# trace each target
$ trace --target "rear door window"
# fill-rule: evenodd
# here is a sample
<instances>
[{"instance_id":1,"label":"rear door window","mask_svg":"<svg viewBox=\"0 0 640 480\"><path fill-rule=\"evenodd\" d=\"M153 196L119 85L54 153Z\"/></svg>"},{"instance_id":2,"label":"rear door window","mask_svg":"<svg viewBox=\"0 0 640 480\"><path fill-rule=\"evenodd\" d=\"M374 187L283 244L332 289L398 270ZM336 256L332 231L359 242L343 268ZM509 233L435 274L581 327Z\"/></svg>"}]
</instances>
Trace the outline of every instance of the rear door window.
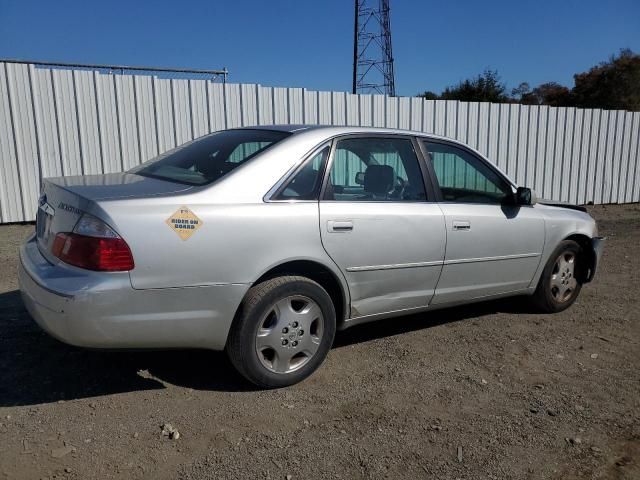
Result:
<instances>
[{"instance_id":1,"label":"rear door window","mask_svg":"<svg viewBox=\"0 0 640 480\"><path fill-rule=\"evenodd\" d=\"M380 201L391 202L426 201L426 194L422 174L412 141L406 138L351 138L338 140L324 196L324 200L345 201Z\"/></svg>"}]
</instances>

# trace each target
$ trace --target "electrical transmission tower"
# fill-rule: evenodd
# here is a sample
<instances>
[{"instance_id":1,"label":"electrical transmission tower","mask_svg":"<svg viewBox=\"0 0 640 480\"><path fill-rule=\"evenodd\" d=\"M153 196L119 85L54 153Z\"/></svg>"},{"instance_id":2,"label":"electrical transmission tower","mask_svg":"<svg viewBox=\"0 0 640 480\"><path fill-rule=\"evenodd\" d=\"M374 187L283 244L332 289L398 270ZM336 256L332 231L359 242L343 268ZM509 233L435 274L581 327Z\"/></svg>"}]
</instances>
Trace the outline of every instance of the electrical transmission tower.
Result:
<instances>
[{"instance_id":1,"label":"electrical transmission tower","mask_svg":"<svg viewBox=\"0 0 640 480\"><path fill-rule=\"evenodd\" d=\"M393 59L391 41L391 33L389 15L389 0L355 0L354 56L353 63L353 74L352 93L378 93L395 96L395 89Z\"/></svg>"}]
</instances>

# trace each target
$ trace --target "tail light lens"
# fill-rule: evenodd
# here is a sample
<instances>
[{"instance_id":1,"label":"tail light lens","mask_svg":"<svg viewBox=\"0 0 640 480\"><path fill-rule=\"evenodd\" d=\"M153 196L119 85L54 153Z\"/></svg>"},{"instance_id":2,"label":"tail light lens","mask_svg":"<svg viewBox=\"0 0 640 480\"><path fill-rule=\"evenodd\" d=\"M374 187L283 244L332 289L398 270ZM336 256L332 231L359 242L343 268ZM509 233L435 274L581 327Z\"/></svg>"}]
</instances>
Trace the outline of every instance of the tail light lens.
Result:
<instances>
[{"instance_id":1,"label":"tail light lens","mask_svg":"<svg viewBox=\"0 0 640 480\"><path fill-rule=\"evenodd\" d=\"M126 271L134 269L134 261L129 246L119 235L103 222L95 217L84 214L70 233L57 233L52 246L52 254L64 262L81 268L98 271Z\"/></svg>"}]
</instances>

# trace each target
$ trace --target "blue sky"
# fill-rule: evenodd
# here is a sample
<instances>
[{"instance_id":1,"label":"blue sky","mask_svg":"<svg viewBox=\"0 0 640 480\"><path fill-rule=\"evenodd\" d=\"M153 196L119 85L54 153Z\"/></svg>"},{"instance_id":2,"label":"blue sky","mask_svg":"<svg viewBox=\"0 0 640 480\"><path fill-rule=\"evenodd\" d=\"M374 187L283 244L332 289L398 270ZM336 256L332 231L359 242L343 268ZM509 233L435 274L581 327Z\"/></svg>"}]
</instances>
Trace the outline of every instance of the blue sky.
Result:
<instances>
[{"instance_id":1,"label":"blue sky","mask_svg":"<svg viewBox=\"0 0 640 480\"><path fill-rule=\"evenodd\" d=\"M277 86L297 86L322 90L351 90L353 0L245 0L144 1L126 0L91 1L87 0L0 0L0 57L90 63L108 63L217 69L226 66L231 72L230 81ZM533 85L548 81L556 81L571 86L573 74L587 69L625 46L640 52L640 0L542 0L532 1L422 0L390 0L397 94L412 95L425 90L439 91L488 67L497 69L510 88L525 80Z\"/></svg>"}]
</instances>

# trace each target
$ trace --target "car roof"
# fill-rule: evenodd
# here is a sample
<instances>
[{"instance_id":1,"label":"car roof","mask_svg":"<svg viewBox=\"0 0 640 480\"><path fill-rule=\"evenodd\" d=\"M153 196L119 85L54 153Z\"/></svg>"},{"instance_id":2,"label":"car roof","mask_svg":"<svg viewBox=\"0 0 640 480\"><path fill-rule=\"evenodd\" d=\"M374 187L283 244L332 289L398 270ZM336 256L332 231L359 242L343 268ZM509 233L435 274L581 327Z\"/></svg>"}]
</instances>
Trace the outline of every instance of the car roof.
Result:
<instances>
[{"instance_id":1,"label":"car roof","mask_svg":"<svg viewBox=\"0 0 640 480\"><path fill-rule=\"evenodd\" d=\"M287 132L291 133L293 137L299 138L306 135L320 134L324 131L328 137L332 137L347 134L383 134L408 135L425 138L431 140L441 140L452 144L456 144L475 153L477 155L490 163L510 184L515 185L514 181L501 169L494 163L489 160L484 154L475 148L459 140L453 138L435 134L409 130L363 126L345 126L323 125L305 125L301 124L281 125L266 125L250 127L240 127L248 129L261 129Z\"/></svg>"},{"instance_id":2,"label":"car roof","mask_svg":"<svg viewBox=\"0 0 640 480\"><path fill-rule=\"evenodd\" d=\"M437 139L444 139L460 143L454 139L448 138L443 136L416 131L401 129L364 126L346 126L324 125L285 124L274 124L272 125L267 125L244 127L240 127L243 129L260 129L286 132L296 134L313 131L324 130L331 130L333 134L366 133L386 133L419 136Z\"/></svg>"}]
</instances>

